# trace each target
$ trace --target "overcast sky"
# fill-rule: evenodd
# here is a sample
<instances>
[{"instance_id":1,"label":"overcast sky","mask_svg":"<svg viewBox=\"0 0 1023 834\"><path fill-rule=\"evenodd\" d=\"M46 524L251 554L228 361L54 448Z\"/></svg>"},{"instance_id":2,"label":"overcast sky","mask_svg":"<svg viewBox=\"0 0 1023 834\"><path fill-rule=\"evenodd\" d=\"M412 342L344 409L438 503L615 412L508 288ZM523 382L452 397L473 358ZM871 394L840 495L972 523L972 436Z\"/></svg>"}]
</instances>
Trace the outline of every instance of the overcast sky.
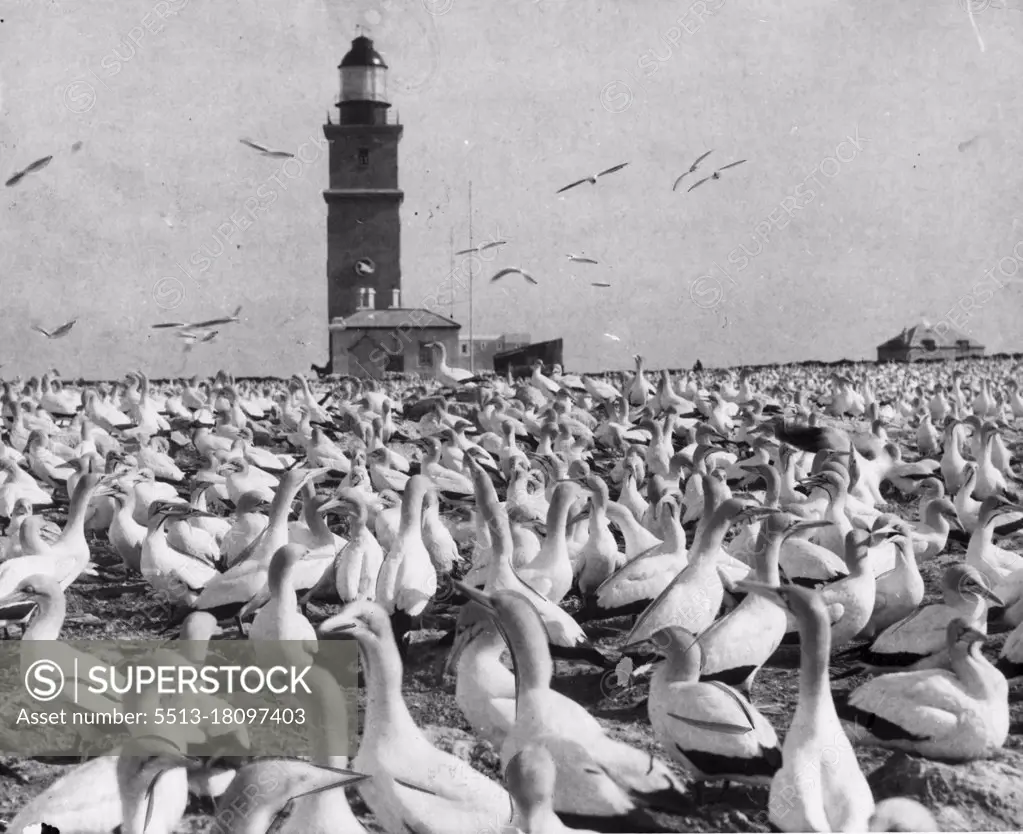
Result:
<instances>
[{"instance_id":1,"label":"overcast sky","mask_svg":"<svg viewBox=\"0 0 1023 834\"><path fill-rule=\"evenodd\" d=\"M590 0L495 3L490 0L231 0L6 0L0 26L0 173L4 180L39 157L54 155L51 165L0 191L0 361L3 375L37 373L54 364L65 376L112 377L140 365L158 375L231 370L239 374L301 372L327 358L325 240L327 161L321 127L339 94L338 66L360 24L389 64L391 101L401 117L402 262L405 305L437 297L449 272L449 234L460 248L468 245L468 182L472 180L476 243L493 234L510 241L476 279L475 332L528 331L535 340L564 337L566 365L583 371L627 367L637 351L654 367L873 357L875 346L914 321L946 317L993 350L1022 350L1023 284L998 287L1015 268L1013 249L1023 238L1019 174L1023 57L1023 1L973 0L983 53L962 0L908 0L899 4L809 0L607 3ZM240 305L245 319L187 355L174 335L149 329L158 320L200 320ZM238 143L242 136L301 155L287 169ZM627 160L626 169L556 197L558 187ZM29 326L53 327L75 316L80 320L68 338L49 342ZM514 276L492 287L491 272L515 264L539 279L536 287ZM272 190L277 198L249 220L245 201ZM687 193L696 180L739 158L748 161ZM672 183L698 155L714 150L673 194ZM460 294L453 312L468 327L467 294ZM568 252L593 257L600 265L568 264ZM452 312L443 292L436 312Z\"/></svg>"}]
</instances>

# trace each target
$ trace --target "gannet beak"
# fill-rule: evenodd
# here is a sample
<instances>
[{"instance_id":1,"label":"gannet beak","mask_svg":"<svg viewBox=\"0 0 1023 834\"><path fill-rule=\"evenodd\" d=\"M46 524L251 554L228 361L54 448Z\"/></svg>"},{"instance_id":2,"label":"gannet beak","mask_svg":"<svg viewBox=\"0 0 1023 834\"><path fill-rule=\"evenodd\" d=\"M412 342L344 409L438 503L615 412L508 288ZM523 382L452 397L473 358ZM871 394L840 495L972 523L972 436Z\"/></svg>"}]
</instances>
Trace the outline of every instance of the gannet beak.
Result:
<instances>
[{"instance_id":1,"label":"gannet beak","mask_svg":"<svg viewBox=\"0 0 1023 834\"><path fill-rule=\"evenodd\" d=\"M492 599L489 595L475 588L469 586L462 582L456 580L451 584L461 593L469 599L481 606L490 613L496 613Z\"/></svg>"},{"instance_id":2,"label":"gannet beak","mask_svg":"<svg viewBox=\"0 0 1023 834\"><path fill-rule=\"evenodd\" d=\"M319 468L311 469L306 472L300 484L303 486L320 478L332 470L328 467L321 467Z\"/></svg>"},{"instance_id":3,"label":"gannet beak","mask_svg":"<svg viewBox=\"0 0 1023 834\"><path fill-rule=\"evenodd\" d=\"M832 526L832 522L825 520L813 520L811 521L804 521L795 523L786 532L786 536L791 535L808 530L822 528Z\"/></svg>"},{"instance_id":4,"label":"gannet beak","mask_svg":"<svg viewBox=\"0 0 1023 834\"><path fill-rule=\"evenodd\" d=\"M328 791L346 787L353 785L370 778L370 775L360 773L353 771L329 767L321 765L314 765L320 770L330 773L334 773L341 777L339 780L301 793L295 794L292 798L292 800L315 795Z\"/></svg>"},{"instance_id":5,"label":"gannet beak","mask_svg":"<svg viewBox=\"0 0 1023 834\"><path fill-rule=\"evenodd\" d=\"M783 511L780 509L758 505L752 505L745 508L742 513L742 516L751 519L751 520L777 514Z\"/></svg>"},{"instance_id":6,"label":"gannet beak","mask_svg":"<svg viewBox=\"0 0 1023 834\"><path fill-rule=\"evenodd\" d=\"M333 498L328 500L318 507L317 513L323 515L334 509L344 507L349 503L343 499L337 498Z\"/></svg>"},{"instance_id":7,"label":"gannet beak","mask_svg":"<svg viewBox=\"0 0 1023 834\"><path fill-rule=\"evenodd\" d=\"M190 508L186 511L182 511L180 514L182 518L218 518L221 517L211 512L194 508Z\"/></svg>"},{"instance_id":8,"label":"gannet beak","mask_svg":"<svg viewBox=\"0 0 1023 834\"><path fill-rule=\"evenodd\" d=\"M981 585L977 592L980 596L989 600L996 606L1000 608L1006 607L1004 600L992 590Z\"/></svg>"},{"instance_id":9,"label":"gannet beak","mask_svg":"<svg viewBox=\"0 0 1023 834\"><path fill-rule=\"evenodd\" d=\"M357 624L351 620L343 612L327 619L321 623L317 630L320 637L328 639L349 639L355 636L349 633L356 628Z\"/></svg>"}]
</instances>

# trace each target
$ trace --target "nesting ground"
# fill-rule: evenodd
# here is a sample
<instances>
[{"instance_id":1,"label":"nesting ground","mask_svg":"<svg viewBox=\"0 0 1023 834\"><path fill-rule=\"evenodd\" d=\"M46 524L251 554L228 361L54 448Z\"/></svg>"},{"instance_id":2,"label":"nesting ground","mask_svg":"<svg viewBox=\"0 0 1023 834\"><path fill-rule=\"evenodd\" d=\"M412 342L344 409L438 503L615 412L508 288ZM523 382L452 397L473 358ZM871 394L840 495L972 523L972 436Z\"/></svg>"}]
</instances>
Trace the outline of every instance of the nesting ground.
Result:
<instances>
[{"instance_id":1,"label":"nesting ground","mask_svg":"<svg viewBox=\"0 0 1023 834\"><path fill-rule=\"evenodd\" d=\"M998 762L982 762L956 769L951 767L924 779L901 778L899 767L889 768L884 777L872 779L876 798L918 790L916 797L933 811L942 827L972 830L1023 830L1023 803L999 788L997 780L985 787L986 774L1000 770ZM441 675L446 649L435 647L441 631L419 632L405 669L404 694L413 718L439 747L455 753L492 778L499 779L499 759L489 745L476 739L454 701L454 680ZM616 692L601 672L585 664L557 661L554 687L587 707L617 739L659 753L645 713L646 684ZM68 639L109 639L158 636L159 626L133 633L124 625L146 609L148 595L137 592L103 600L97 593L107 583L85 576L68 591L68 616L62 635ZM676 831L767 831L767 790L712 785L693 796L692 811L684 816L658 817ZM758 676L752 698L783 738L792 717L798 696L798 647L783 647ZM0 775L0 824L7 822L28 799L42 791L70 767L8 757L0 760L22 775L24 782ZM1016 684L1010 693L1013 731L998 761L1023 777L1023 686ZM943 570L964 558L963 544L951 542L947 551L919 567L928 587L924 604L939 602L938 589ZM596 645L615 651L632 621L623 617L585 628ZM192 804L178 831L198 834L208 830L212 822ZM887 751L858 748L861 767L868 776L892 756ZM90 541L96 563L114 565L120 562L102 535ZM889 491L889 511L915 521L916 503ZM900 445L906 460L915 459L915 439L889 426L889 437ZM348 792L353 807L369 832L382 832L354 791ZM439 603L430 623L453 627L455 611ZM198 466L190 446L178 455L178 465L190 475ZM1017 460L1023 451L1019 430L1005 431L1007 444ZM994 660L1006 634L991 635L984 652ZM836 683L834 691L856 687L864 678L856 677ZM1018 538L999 541L1000 546L1020 552L1023 543ZM940 785L950 785L951 778L969 777L949 795ZM63 509L47 511L46 516L63 525ZM411 447L397 447L411 459L419 454ZM340 609L323 605L321 617ZM399 423L399 427L414 436L416 428Z\"/></svg>"}]
</instances>

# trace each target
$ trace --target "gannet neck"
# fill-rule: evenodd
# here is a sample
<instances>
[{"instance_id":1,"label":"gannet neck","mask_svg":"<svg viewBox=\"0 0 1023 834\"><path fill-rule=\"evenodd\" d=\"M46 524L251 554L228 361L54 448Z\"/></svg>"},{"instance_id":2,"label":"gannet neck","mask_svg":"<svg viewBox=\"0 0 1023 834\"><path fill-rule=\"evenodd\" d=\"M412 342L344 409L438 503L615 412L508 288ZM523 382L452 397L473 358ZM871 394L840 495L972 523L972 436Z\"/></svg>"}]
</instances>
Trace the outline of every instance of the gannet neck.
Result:
<instances>
[{"instance_id":1,"label":"gannet neck","mask_svg":"<svg viewBox=\"0 0 1023 834\"><path fill-rule=\"evenodd\" d=\"M286 529L288 518L291 506L301 487L299 483L289 483L287 477L278 486L267 514L268 518L267 530L276 531L282 528Z\"/></svg>"},{"instance_id":2,"label":"gannet neck","mask_svg":"<svg viewBox=\"0 0 1023 834\"><path fill-rule=\"evenodd\" d=\"M698 680L701 672L702 655L700 647L694 636L676 627L671 627L667 630L669 635L665 652L666 658L662 674L668 682L694 682Z\"/></svg>"},{"instance_id":3,"label":"gannet neck","mask_svg":"<svg viewBox=\"0 0 1023 834\"><path fill-rule=\"evenodd\" d=\"M774 508L778 508L781 496L781 479L776 469L765 462L759 466L757 471L761 474L765 481L766 485L764 506ZM763 450L766 456L766 450Z\"/></svg>"},{"instance_id":4,"label":"gannet neck","mask_svg":"<svg viewBox=\"0 0 1023 834\"><path fill-rule=\"evenodd\" d=\"M84 527L90 500L98 484L97 476L87 475L82 477L76 487L71 501L65 526L58 541L63 542L73 538L84 537Z\"/></svg>"},{"instance_id":5,"label":"gannet neck","mask_svg":"<svg viewBox=\"0 0 1023 834\"><path fill-rule=\"evenodd\" d=\"M399 536L405 536L417 534L421 530L424 498L429 487L429 482L425 477L416 475L408 480L402 499L400 515Z\"/></svg>"},{"instance_id":6,"label":"gannet neck","mask_svg":"<svg viewBox=\"0 0 1023 834\"><path fill-rule=\"evenodd\" d=\"M312 759L319 764L343 768L348 766L348 758L337 752L347 749L351 740L349 736L350 725L348 705L341 689L333 675L323 667L314 666L307 672L306 679L312 694L307 696L314 725L317 729L313 739Z\"/></svg>"},{"instance_id":7,"label":"gannet neck","mask_svg":"<svg viewBox=\"0 0 1023 834\"><path fill-rule=\"evenodd\" d=\"M569 484L558 484L555 488L549 506L547 516L547 537L553 537L553 543L565 542L567 534L566 530L569 513L575 497Z\"/></svg>"},{"instance_id":8,"label":"gannet neck","mask_svg":"<svg viewBox=\"0 0 1023 834\"><path fill-rule=\"evenodd\" d=\"M731 516L728 508L719 507L710 515L705 527L698 533L690 554L690 564L716 560L723 543L731 522Z\"/></svg>"},{"instance_id":9,"label":"gannet neck","mask_svg":"<svg viewBox=\"0 0 1023 834\"><path fill-rule=\"evenodd\" d=\"M672 502L669 511L661 518L661 531L664 536L664 548L666 552L674 552L685 549L687 544L685 531L680 522L681 506L676 502Z\"/></svg>"},{"instance_id":10,"label":"gannet neck","mask_svg":"<svg viewBox=\"0 0 1023 834\"><path fill-rule=\"evenodd\" d=\"M781 584L780 577L780 554L786 536L784 531L770 530L770 522L764 522L761 527L757 542L757 557L754 562L757 579L765 584L777 587Z\"/></svg>"},{"instance_id":11,"label":"gannet neck","mask_svg":"<svg viewBox=\"0 0 1023 834\"><path fill-rule=\"evenodd\" d=\"M981 700L985 700L995 693L990 685L986 667L991 665L982 655L980 642L965 644L960 641L949 647L949 654L950 666L969 694Z\"/></svg>"},{"instance_id":12,"label":"gannet neck","mask_svg":"<svg viewBox=\"0 0 1023 834\"><path fill-rule=\"evenodd\" d=\"M38 640L45 641L58 640L66 615L66 600L64 594L57 587L53 593L43 595L38 602L38 610L36 616L22 635L22 640Z\"/></svg>"},{"instance_id":13,"label":"gannet neck","mask_svg":"<svg viewBox=\"0 0 1023 834\"><path fill-rule=\"evenodd\" d=\"M822 605L819 611L815 605L811 616L805 619L802 625L800 642L801 646L800 684L798 706L806 705L813 715L820 706L828 705L834 711L829 682L829 661L831 645L831 631L826 612Z\"/></svg>"},{"instance_id":14,"label":"gannet neck","mask_svg":"<svg viewBox=\"0 0 1023 834\"><path fill-rule=\"evenodd\" d=\"M397 646L391 636L381 638L371 635L359 640L366 681L366 704L363 745L372 743L386 737L405 742L419 738L422 734L409 713L401 690L403 670Z\"/></svg>"},{"instance_id":15,"label":"gannet neck","mask_svg":"<svg viewBox=\"0 0 1023 834\"><path fill-rule=\"evenodd\" d=\"M554 671L553 663L548 646L548 634L538 613L532 607L528 616L517 616L510 620L504 619L502 623L504 632L513 661L516 681L516 694L517 708L521 705L523 698L548 690Z\"/></svg>"}]
</instances>

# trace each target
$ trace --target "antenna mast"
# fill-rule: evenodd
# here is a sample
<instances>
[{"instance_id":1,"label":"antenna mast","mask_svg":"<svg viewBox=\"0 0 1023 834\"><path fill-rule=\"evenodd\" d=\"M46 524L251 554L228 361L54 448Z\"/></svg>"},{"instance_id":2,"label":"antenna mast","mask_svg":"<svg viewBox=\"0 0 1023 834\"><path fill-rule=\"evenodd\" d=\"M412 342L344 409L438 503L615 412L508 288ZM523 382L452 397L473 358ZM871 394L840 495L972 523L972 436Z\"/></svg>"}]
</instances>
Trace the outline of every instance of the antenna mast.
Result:
<instances>
[{"instance_id":1,"label":"antenna mast","mask_svg":"<svg viewBox=\"0 0 1023 834\"><path fill-rule=\"evenodd\" d=\"M470 372L475 374L475 357L474 324L473 283L474 276L473 271L473 261L470 255L469 280L469 342L470 364ZM469 237L470 249L473 249L472 205L472 184L470 180L469 185Z\"/></svg>"}]
</instances>

